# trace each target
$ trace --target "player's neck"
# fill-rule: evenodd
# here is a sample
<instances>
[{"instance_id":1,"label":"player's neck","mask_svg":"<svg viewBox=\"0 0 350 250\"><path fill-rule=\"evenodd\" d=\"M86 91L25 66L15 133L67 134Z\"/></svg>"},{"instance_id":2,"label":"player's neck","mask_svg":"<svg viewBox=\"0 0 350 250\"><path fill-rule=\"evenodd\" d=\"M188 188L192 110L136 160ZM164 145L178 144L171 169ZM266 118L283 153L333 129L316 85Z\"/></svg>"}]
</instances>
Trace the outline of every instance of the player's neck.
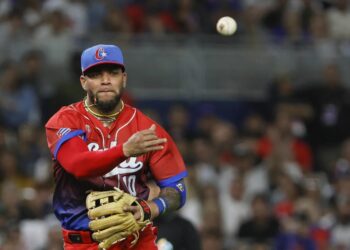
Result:
<instances>
[{"instance_id":1,"label":"player's neck","mask_svg":"<svg viewBox=\"0 0 350 250\"><path fill-rule=\"evenodd\" d=\"M102 111L94 104L90 103L90 102L88 98L85 98L83 101L84 106L87 111L88 112L97 118L101 120L106 120L110 119L115 120L120 113L124 108L124 103L121 99L120 101L113 111L111 112L106 113Z\"/></svg>"}]
</instances>

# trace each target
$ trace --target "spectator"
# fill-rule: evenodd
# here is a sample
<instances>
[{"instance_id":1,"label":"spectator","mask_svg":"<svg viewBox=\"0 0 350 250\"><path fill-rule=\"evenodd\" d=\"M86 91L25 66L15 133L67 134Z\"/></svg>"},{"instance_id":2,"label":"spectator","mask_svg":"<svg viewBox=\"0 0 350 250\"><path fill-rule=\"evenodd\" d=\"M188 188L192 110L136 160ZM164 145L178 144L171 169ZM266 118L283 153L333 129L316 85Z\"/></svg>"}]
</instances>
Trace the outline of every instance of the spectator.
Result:
<instances>
[{"instance_id":1,"label":"spectator","mask_svg":"<svg viewBox=\"0 0 350 250\"><path fill-rule=\"evenodd\" d=\"M308 139L316 155L316 165L317 170L322 170L329 173L332 165L333 165L339 153L339 146L349 134L349 130L350 120L348 114L350 110L348 89L344 86L341 77L338 67L334 64L329 64L324 67L321 81L307 87L300 89L297 94L301 101L309 105L312 109L313 115L307 123Z\"/></svg>"},{"instance_id":2,"label":"spectator","mask_svg":"<svg viewBox=\"0 0 350 250\"><path fill-rule=\"evenodd\" d=\"M194 168L196 172L196 179L200 186L213 185L217 185L217 180L219 173L219 167L220 169L218 157L212 149L211 141L205 138L197 137L199 138L194 139L192 143L194 159Z\"/></svg>"},{"instance_id":3,"label":"spectator","mask_svg":"<svg viewBox=\"0 0 350 250\"><path fill-rule=\"evenodd\" d=\"M64 250L63 247L63 243L61 229L60 225L54 224L48 226L48 237L46 246L39 250Z\"/></svg>"},{"instance_id":4,"label":"spectator","mask_svg":"<svg viewBox=\"0 0 350 250\"><path fill-rule=\"evenodd\" d=\"M221 209L219 200L219 196L217 188L215 186L207 185L201 190L203 190L201 194L200 194L202 201L203 208L202 213L202 220L203 222L200 230L202 233L215 231L219 232L222 237L221 216L222 216L221 212Z\"/></svg>"},{"instance_id":5,"label":"spectator","mask_svg":"<svg viewBox=\"0 0 350 250\"><path fill-rule=\"evenodd\" d=\"M319 174L311 174L313 175L306 176L303 181L303 194L295 203L295 210L297 214L303 214L308 220L304 223L307 223L309 233L309 237L314 241L316 245L316 249L323 250L330 249L330 245L331 241L330 236L330 227L323 222L328 214L330 210L330 206L325 202L329 197L327 193L329 189L329 183L328 183L325 175Z\"/></svg>"},{"instance_id":6,"label":"spectator","mask_svg":"<svg viewBox=\"0 0 350 250\"><path fill-rule=\"evenodd\" d=\"M249 115L244 119L243 126L243 128L240 134L243 138L241 139L244 141L248 141L253 140L253 144L248 143L251 147L251 149L257 148L256 147L256 140L260 139L265 133L266 127L266 123L262 115L258 113L254 113Z\"/></svg>"},{"instance_id":7,"label":"spectator","mask_svg":"<svg viewBox=\"0 0 350 250\"><path fill-rule=\"evenodd\" d=\"M221 167L220 176L221 181L219 185L222 193L229 193L226 191L230 190L232 180L237 178L242 180L244 188L244 195L243 200L250 201L257 193L266 192L268 191L269 187L268 173L266 168L264 166L256 164L256 155L254 151L242 142L234 147L234 154L235 160L233 165L225 165Z\"/></svg>"},{"instance_id":8,"label":"spectator","mask_svg":"<svg viewBox=\"0 0 350 250\"><path fill-rule=\"evenodd\" d=\"M284 227L284 232L279 235L276 240L274 249L278 250L281 249L298 249L313 250L317 250L316 245L310 235L308 220L307 216L304 214L296 214L291 218L289 218L283 222L285 223Z\"/></svg>"},{"instance_id":9,"label":"spectator","mask_svg":"<svg viewBox=\"0 0 350 250\"><path fill-rule=\"evenodd\" d=\"M35 169L35 164L41 155L40 148L38 142L39 133L37 128L28 124L22 124L18 131L18 158L20 169L23 174L28 177L34 177Z\"/></svg>"},{"instance_id":10,"label":"spectator","mask_svg":"<svg viewBox=\"0 0 350 250\"><path fill-rule=\"evenodd\" d=\"M46 61L45 56L43 52L38 50L31 50L23 55L22 61L23 65L21 75L21 80L24 84L33 87L38 96L42 117L42 121L47 121L50 116L56 111L59 106L59 102L57 98L58 86L54 83L51 82L48 70L46 66Z\"/></svg>"},{"instance_id":11,"label":"spectator","mask_svg":"<svg viewBox=\"0 0 350 250\"><path fill-rule=\"evenodd\" d=\"M304 121L310 118L312 114L312 110L309 106L302 103L300 101L296 96L295 91L296 91L295 87L296 83L292 76L289 74L280 74L274 79L270 85L267 93L268 97L267 104L267 111L269 112L274 111L269 115L268 119L273 119L272 115L274 115L279 112L285 112L289 114L293 120L293 122L297 122L301 123L301 126L304 126ZM304 134L299 135L304 137Z\"/></svg>"},{"instance_id":12,"label":"spectator","mask_svg":"<svg viewBox=\"0 0 350 250\"><path fill-rule=\"evenodd\" d=\"M195 227L193 226L191 222L176 213L170 213L156 219L154 224L159 228L158 235L158 241L157 245L162 249L164 249L160 247L161 244L165 244L160 241L168 241L172 245L174 250L178 249L185 250L201 250L201 244L199 234Z\"/></svg>"},{"instance_id":13,"label":"spectator","mask_svg":"<svg viewBox=\"0 0 350 250\"><path fill-rule=\"evenodd\" d=\"M276 0L278 1L274 1L274 5L272 5L270 9L266 13L262 20L262 22L263 26L267 28L267 29L271 35L274 42L280 43L284 41L285 37L287 37L287 30L285 24L286 17L288 9L288 0Z\"/></svg>"},{"instance_id":14,"label":"spectator","mask_svg":"<svg viewBox=\"0 0 350 250\"><path fill-rule=\"evenodd\" d=\"M334 169L333 177L334 183L333 181L334 192L334 196L333 198L337 196L337 195L350 196L350 165L346 158L340 158L336 163ZM348 140L344 145L344 152L349 153L345 151L347 151L349 146L348 144Z\"/></svg>"},{"instance_id":15,"label":"spectator","mask_svg":"<svg viewBox=\"0 0 350 250\"><path fill-rule=\"evenodd\" d=\"M348 24L350 21L350 15L349 2L346 0L335 0L333 8L332 8L327 11L328 23L330 31L330 34L332 38L340 42L347 41L350 37L350 29Z\"/></svg>"},{"instance_id":16,"label":"spectator","mask_svg":"<svg viewBox=\"0 0 350 250\"><path fill-rule=\"evenodd\" d=\"M203 204L201 203L200 196L200 186L198 182L196 174L195 170L191 165L188 169L188 176L185 183L186 183L187 191L187 199L186 203L182 209L179 212L183 217L187 219L195 226L197 230L201 228L202 228L202 224L205 223L205 219L202 215L203 211Z\"/></svg>"},{"instance_id":17,"label":"spectator","mask_svg":"<svg viewBox=\"0 0 350 250\"><path fill-rule=\"evenodd\" d=\"M193 135L193 131L191 130L190 123L190 115L187 108L184 105L178 104L171 106L169 111L168 114L167 130L173 137L176 143L179 140L184 139L188 141L192 139Z\"/></svg>"},{"instance_id":18,"label":"spectator","mask_svg":"<svg viewBox=\"0 0 350 250\"><path fill-rule=\"evenodd\" d=\"M20 59L23 54L27 51L31 43L28 43L28 38L29 34L22 17L21 9L13 7L12 9L10 8L8 13L5 17L2 23L0 18L0 33L2 34L0 38L0 54L7 55L0 59L0 63L2 63L6 60L13 60L15 61Z\"/></svg>"},{"instance_id":19,"label":"spectator","mask_svg":"<svg viewBox=\"0 0 350 250\"><path fill-rule=\"evenodd\" d=\"M40 26L43 21L42 8L42 4L40 0L29 0L21 3L25 5L23 13L23 18L24 22L28 27L28 28L32 33L39 26Z\"/></svg>"},{"instance_id":20,"label":"spectator","mask_svg":"<svg viewBox=\"0 0 350 250\"><path fill-rule=\"evenodd\" d=\"M176 20L179 26L180 31L183 33L194 33L198 31L200 27L199 24L199 18L195 10L195 1L193 0L179 0L177 4L176 11L175 16L176 14Z\"/></svg>"},{"instance_id":21,"label":"spectator","mask_svg":"<svg viewBox=\"0 0 350 250\"><path fill-rule=\"evenodd\" d=\"M271 197L274 204L274 212L277 217L283 219L283 218L292 216L295 211L295 204L299 197L300 197L301 193L300 183L302 179L302 174L293 171L298 170L292 166L288 166L288 167L284 169L279 171L276 175L276 182L273 182L274 186L274 189Z\"/></svg>"},{"instance_id":22,"label":"spectator","mask_svg":"<svg viewBox=\"0 0 350 250\"><path fill-rule=\"evenodd\" d=\"M333 228L331 238L332 236L332 245L337 249L346 249L350 247L350 198L349 196L340 194L341 195L337 195L336 206L336 223Z\"/></svg>"},{"instance_id":23,"label":"spectator","mask_svg":"<svg viewBox=\"0 0 350 250\"><path fill-rule=\"evenodd\" d=\"M19 226L15 224L13 225L8 225L7 229L6 227L6 232L7 232L2 244L1 247L2 250L8 250L21 249L25 249L25 245L20 236L20 232L18 227Z\"/></svg>"},{"instance_id":24,"label":"spectator","mask_svg":"<svg viewBox=\"0 0 350 250\"><path fill-rule=\"evenodd\" d=\"M7 149L0 151L0 170L1 176L0 180L3 181L11 181L17 187L21 188L25 187L33 185L32 184L32 180L24 175L25 174L20 171L21 170L18 158L15 152L13 152Z\"/></svg>"},{"instance_id":25,"label":"spectator","mask_svg":"<svg viewBox=\"0 0 350 250\"><path fill-rule=\"evenodd\" d=\"M62 11L67 14L67 17L69 21L72 32L76 38L80 39L87 34L88 30L88 19L87 21L88 15L87 10L88 6L87 1L79 0L67 0L65 4L62 7Z\"/></svg>"},{"instance_id":26,"label":"spectator","mask_svg":"<svg viewBox=\"0 0 350 250\"><path fill-rule=\"evenodd\" d=\"M69 72L67 68L66 68L69 64L70 60L73 50L73 43L74 45L71 29L69 28L67 16L61 11L57 9L52 11L48 13L47 17L47 21L34 32L33 37L34 48L40 50L41 50L45 53L47 61L46 61L51 71L56 72ZM65 80L61 78L60 81ZM65 48L63 50L59 48Z\"/></svg>"},{"instance_id":27,"label":"spectator","mask_svg":"<svg viewBox=\"0 0 350 250\"><path fill-rule=\"evenodd\" d=\"M203 232L201 236L202 240L203 250L219 250L223 249L223 239L221 233L217 231L213 230L214 231L207 231Z\"/></svg>"},{"instance_id":28,"label":"spectator","mask_svg":"<svg viewBox=\"0 0 350 250\"><path fill-rule=\"evenodd\" d=\"M259 194L254 197L251 203L252 216L247 220L241 224L239 228L238 235L238 239L248 242L268 243L272 241L278 234L280 229L278 220L274 216L274 215L270 213L270 206L267 195Z\"/></svg>"},{"instance_id":29,"label":"spectator","mask_svg":"<svg viewBox=\"0 0 350 250\"><path fill-rule=\"evenodd\" d=\"M22 214L20 209L20 205L21 197L19 197L21 189L16 186L17 185L10 180L5 182L1 183L0 203L0 224L1 230L0 230L2 234L7 233L11 236L11 228L15 230L17 234L17 228L22 217ZM7 238L11 241L11 237ZM19 238L16 239L19 240Z\"/></svg>"},{"instance_id":30,"label":"spectator","mask_svg":"<svg viewBox=\"0 0 350 250\"><path fill-rule=\"evenodd\" d=\"M216 155L218 155L219 159L219 163L222 165L226 164L230 164L234 161L233 157L234 158L232 150L234 146L236 140L237 134L236 128L232 123L221 121L222 122L217 122L211 129L210 138L216 151Z\"/></svg>"},{"instance_id":31,"label":"spectator","mask_svg":"<svg viewBox=\"0 0 350 250\"><path fill-rule=\"evenodd\" d=\"M245 188L242 177L238 175L232 180L229 192L220 192L220 202L222 217L222 222L223 227L224 239L225 246L229 249L235 245L235 238L240 225L244 221L250 216L250 209L249 204L245 199L244 201Z\"/></svg>"},{"instance_id":32,"label":"spectator","mask_svg":"<svg viewBox=\"0 0 350 250\"><path fill-rule=\"evenodd\" d=\"M1 73L0 78L0 114L1 120L6 127L13 129L18 129L22 123L26 123L36 125L40 124L41 118L39 106L38 102L38 98L32 86L26 85L21 83L20 78L18 67L15 63L6 63Z\"/></svg>"},{"instance_id":33,"label":"spectator","mask_svg":"<svg viewBox=\"0 0 350 250\"><path fill-rule=\"evenodd\" d=\"M131 28L129 23L123 11L115 7L112 7L107 10L105 18L103 20L102 27L104 27L104 31L106 32L115 33L126 33L131 32Z\"/></svg>"},{"instance_id":34,"label":"spectator","mask_svg":"<svg viewBox=\"0 0 350 250\"><path fill-rule=\"evenodd\" d=\"M273 125L267 129L267 135L261 139L258 143L257 152L259 156L263 159L280 158L282 164L289 163L295 163L304 172L311 172L313 165L313 157L311 149L307 143L299 139L293 134L292 125L292 116L288 113L282 111L284 110L278 110L275 115L275 119Z\"/></svg>"}]
</instances>

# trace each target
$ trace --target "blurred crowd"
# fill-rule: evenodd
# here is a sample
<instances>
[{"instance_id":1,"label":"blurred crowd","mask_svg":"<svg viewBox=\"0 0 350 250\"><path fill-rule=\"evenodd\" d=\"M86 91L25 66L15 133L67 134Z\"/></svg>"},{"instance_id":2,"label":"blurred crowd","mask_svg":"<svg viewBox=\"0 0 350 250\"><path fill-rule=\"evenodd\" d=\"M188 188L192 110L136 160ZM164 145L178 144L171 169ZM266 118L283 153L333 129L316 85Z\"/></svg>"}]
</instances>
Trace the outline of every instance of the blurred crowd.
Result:
<instances>
[{"instance_id":1,"label":"blurred crowd","mask_svg":"<svg viewBox=\"0 0 350 250\"><path fill-rule=\"evenodd\" d=\"M250 0L164 0L104 0L100 1L66 0L3 0L0 4L0 20L4 30L10 36L16 36L19 32L23 31L34 36L35 40L39 40L45 36L56 36L63 40L69 33L76 38L97 32L132 33L151 33L155 34L170 33L206 33L215 32L215 24L219 17L226 15L234 17L240 25L240 32L253 34L262 30L268 31L279 40L286 38L301 42L329 36L336 39L349 39L350 32L347 23L349 19L349 8L347 0Z\"/></svg>"},{"instance_id":2,"label":"blurred crowd","mask_svg":"<svg viewBox=\"0 0 350 250\"><path fill-rule=\"evenodd\" d=\"M293 77L286 75L277 76L267 91L268 99L259 106L264 106L265 112L253 112L245 116L241 126L228 122L212 113L199 117L194 130L188 131L188 115L183 107L175 106L169 111L168 130L175 137L189 168L190 176L188 180L189 190L189 200L180 213L195 224L203 237L203 249L227 249L232 250L251 249L255 250L314 249L350 249L350 135L349 130L350 120L348 115L350 110L349 91L342 83L337 65L329 64L320 73L322 80L316 84L298 88L294 88Z\"/></svg>"},{"instance_id":3,"label":"blurred crowd","mask_svg":"<svg viewBox=\"0 0 350 250\"><path fill-rule=\"evenodd\" d=\"M238 23L238 36L244 37L248 41L260 43L266 41L276 44L291 43L297 45L307 44L317 46L321 50L331 51L335 49L347 54L349 53L348 41L350 37L350 29L348 23L350 19L350 7L347 0L203 0L105 0L98 1L83 0L2 0L0 4L0 49L12 58L18 59L28 47L36 47L44 51L49 62L56 66L62 67L62 63L67 63L68 58L75 48L74 44L84 38L107 33L114 35L121 34L131 37L140 34L147 34L159 37L165 34L214 34L217 20L222 16L227 15L234 17ZM64 51L55 49L64 47ZM340 46L333 47L334 42Z\"/></svg>"},{"instance_id":4,"label":"blurred crowd","mask_svg":"<svg viewBox=\"0 0 350 250\"><path fill-rule=\"evenodd\" d=\"M237 123L218 115L213 108L194 116L187 103L174 103L164 116L156 109L143 109L146 113L165 127L175 140L185 160L189 173L187 180L188 198L186 206L178 212L182 219L190 222L199 233L203 250L260 250L319 249L346 250L350 248L350 96L337 64L327 64L319 73L321 81L310 84L297 85L292 75L282 74L273 79L266 91L266 99L259 103L259 108L248 113ZM0 249L57 250L62 248L60 226L52 213L51 202L53 184L51 162L43 127L48 118L61 106L83 96L78 84L69 85L69 91L49 82L65 80L59 75L51 77L64 69L76 75L70 63L80 40L91 34L111 33L133 35L146 33L155 35L199 33L213 34L218 16L227 15L235 17L239 23L238 36L244 36L253 41L269 40L273 44L291 43L297 46L317 44L321 49L329 47L330 41L343 53L348 53L350 34L350 3L346 0L228 0L224 1L166 0L108 0L94 1L72 0L2 0L0 4L0 50L2 54L0 73ZM49 66L56 71L46 71Z\"/></svg>"}]
</instances>

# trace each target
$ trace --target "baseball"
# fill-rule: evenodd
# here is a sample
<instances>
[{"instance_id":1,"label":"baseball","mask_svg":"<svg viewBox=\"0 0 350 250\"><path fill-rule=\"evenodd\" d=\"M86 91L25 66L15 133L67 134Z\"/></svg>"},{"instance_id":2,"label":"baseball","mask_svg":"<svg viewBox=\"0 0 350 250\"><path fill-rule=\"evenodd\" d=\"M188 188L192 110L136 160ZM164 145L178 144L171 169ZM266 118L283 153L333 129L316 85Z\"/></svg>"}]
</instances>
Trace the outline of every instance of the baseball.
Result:
<instances>
[{"instance_id":1,"label":"baseball","mask_svg":"<svg viewBox=\"0 0 350 250\"><path fill-rule=\"evenodd\" d=\"M218 32L222 35L227 36L231 35L235 33L237 29L237 25L236 21L232 18L228 16L224 16L226 17L221 17L218 21L216 25L216 28Z\"/></svg>"}]
</instances>

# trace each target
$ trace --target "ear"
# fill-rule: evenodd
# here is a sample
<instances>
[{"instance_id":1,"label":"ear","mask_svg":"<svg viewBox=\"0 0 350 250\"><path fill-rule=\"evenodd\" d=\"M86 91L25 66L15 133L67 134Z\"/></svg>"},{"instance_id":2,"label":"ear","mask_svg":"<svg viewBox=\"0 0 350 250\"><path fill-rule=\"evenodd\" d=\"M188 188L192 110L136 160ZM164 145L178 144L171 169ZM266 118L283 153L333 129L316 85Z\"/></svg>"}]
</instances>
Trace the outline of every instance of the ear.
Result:
<instances>
[{"instance_id":1,"label":"ear","mask_svg":"<svg viewBox=\"0 0 350 250\"><path fill-rule=\"evenodd\" d=\"M124 72L123 81L123 87L126 88L127 80L127 74L128 73Z\"/></svg>"},{"instance_id":2,"label":"ear","mask_svg":"<svg viewBox=\"0 0 350 250\"><path fill-rule=\"evenodd\" d=\"M80 82L82 87L86 92L87 90L86 83L86 79L82 74L80 77Z\"/></svg>"}]
</instances>

